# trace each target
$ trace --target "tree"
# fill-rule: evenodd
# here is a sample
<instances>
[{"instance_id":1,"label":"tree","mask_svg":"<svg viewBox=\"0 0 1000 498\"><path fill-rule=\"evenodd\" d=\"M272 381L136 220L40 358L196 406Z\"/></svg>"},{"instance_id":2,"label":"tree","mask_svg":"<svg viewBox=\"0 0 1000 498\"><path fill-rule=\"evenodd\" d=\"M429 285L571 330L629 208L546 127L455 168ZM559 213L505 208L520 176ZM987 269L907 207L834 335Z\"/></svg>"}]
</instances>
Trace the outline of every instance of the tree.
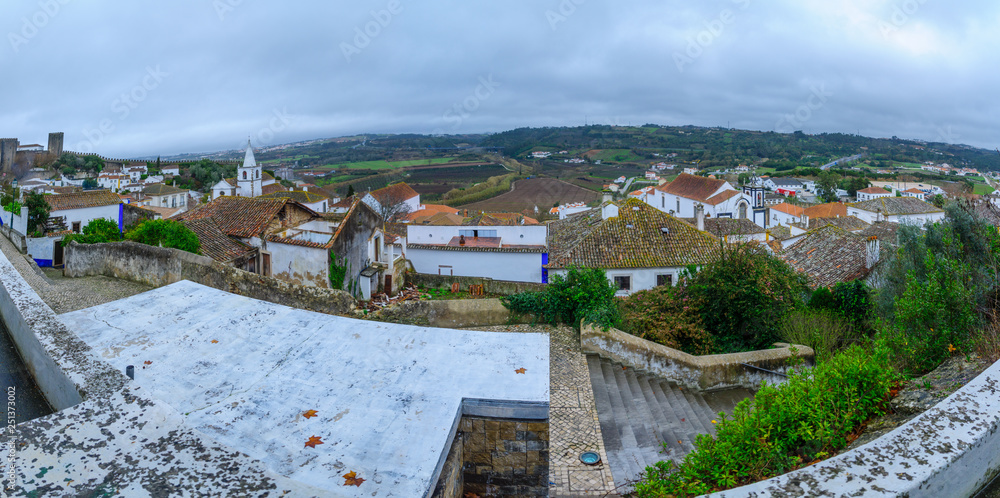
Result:
<instances>
[{"instance_id":1,"label":"tree","mask_svg":"<svg viewBox=\"0 0 1000 498\"><path fill-rule=\"evenodd\" d=\"M162 220L147 220L142 222L132 230L125 234L126 239L148 245L179 249L185 251L200 254L200 242L197 235L182 223L174 220Z\"/></svg>"},{"instance_id":2,"label":"tree","mask_svg":"<svg viewBox=\"0 0 1000 498\"><path fill-rule=\"evenodd\" d=\"M377 203L376 211L386 222L393 223L398 222L410 212L410 206L407 202L408 199L404 190L405 189L393 188L383 189L376 198Z\"/></svg>"},{"instance_id":3,"label":"tree","mask_svg":"<svg viewBox=\"0 0 1000 498\"><path fill-rule=\"evenodd\" d=\"M355 191L353 185L349 185L348 188L346 195L347 198L351 197L355 195Z\"/></svg>"},{"instance_id":4,"label":"tree","mask_svg":"<svg viewBox=\"0 0 1000 498\"><path fill-rule=\"evenodd\" d=\"M35 192L29 192L25 197L25 204L29 209L27 231L32 232L42 230L48 218L51 211L51 207L47 202L42 194Z\"/></svg>"},{"instance_id":5,"label":"tree","mask_svg":"<svg viewBox=\"0 0 1000 498\"><path fill-rule=\"evenodd\" d=\"M829 171L825 171L820 173L817 185L821 198L825 202L837 202L838 198L837 191L837 175L834 173Z\"/></svg>"},{"instance_id":6,"label":"tree","mask_svg":"<svg viewBox=\"0 0 1000 498\"><path fill-rule=\"evenodd\" d=\"M936 194L932 199L932 203L937 207L939 208L943 208L945 204L945 198L944 196L940 194Z\"/></svg>"},{"instance_id":7,"label":"tree","mask_svg":"<svg viewBox=\"0 0 1000 498\"><path fill-rule=\"evenodd\" d=\"M116 222L101 218L92 220L83 228L81 234L74 234L65 236L62 241L62 246L67 246L73 241L84 244L89 244L115 242L122 240L122 235Z\"/></svg>"},{"instance_id":8,"label":"tree","mask_svg":"<svg viewBox=\"0 0 1000 498\"><path fill-rule=\"evenodd\" d=\"M85 179L84 180L82 185L84 189L93 189L97 187L98 186L97 181L93 178L89 177Z\"/></svg>"}]
</instances>

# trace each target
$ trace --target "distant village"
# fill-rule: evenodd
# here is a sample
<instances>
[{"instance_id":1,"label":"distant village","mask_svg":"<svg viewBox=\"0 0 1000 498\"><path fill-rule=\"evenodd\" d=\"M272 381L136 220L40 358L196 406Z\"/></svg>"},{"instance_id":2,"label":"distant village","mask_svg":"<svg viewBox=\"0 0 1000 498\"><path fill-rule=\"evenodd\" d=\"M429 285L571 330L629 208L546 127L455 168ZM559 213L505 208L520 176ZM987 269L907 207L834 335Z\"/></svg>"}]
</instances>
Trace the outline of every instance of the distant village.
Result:
<instances>
[{"instance_id":1,"label":"distant village","mask_svg":"<svg viewBox=\"0 0 1000 498\"><path fill-rule=\"evenodd\" d=\"M704 249L714 244L743 242L758 244L807 276L814 287L865 278L880 261L880 251L895 244L895 232L902 223L919 225L944 219L944 209L928 201L947 192L933 185L878 182L851 195L838 189L836 202L818 204L819 189L815 180L755 175L750 166L737 166L731 173L749 174L743 186L667 162L653 163L642 179L621 177L606 185L600 203L565 203L546 210L540 218L538 205L519 212L470 212L465 209L421 202L420 194L403 182L344 198L299 179L281 183L258 163L249 140L235 177L222 179L205 194L169 185L181 168L176 164L162 164L153 175L146 162L105 159L105 167L93 178L32 169L16 184L21 190L44 193L52 211L42 233L28 233L26 213L11 213L2 221L6 235L41 267L63 265L61 240L99 217L116 222L121 230L146 218L179 220L199 237L202 253L223 264L300 285L349 290L357 299L390 298L402 289L405 272L547 284L551 276L575 267L602 267L622 295L677 282L687 267L706 264L715 252ZM48 149L36 144L21 146L5 138L2 157L8 165L41 153L62 154L62 134L51 134ZM925 165L924 170L951 171L947 164ZM634 179L648 185L625 192ZM681 173L669 182L660 175L676 171ZM998 200L990 195L981 201L992 207ZM956 175L979 174L964 167ZM533 152L539 158L552 156L552 152ZM88 179L98 188L83 189Z\"/></svg>"}]
</instances>

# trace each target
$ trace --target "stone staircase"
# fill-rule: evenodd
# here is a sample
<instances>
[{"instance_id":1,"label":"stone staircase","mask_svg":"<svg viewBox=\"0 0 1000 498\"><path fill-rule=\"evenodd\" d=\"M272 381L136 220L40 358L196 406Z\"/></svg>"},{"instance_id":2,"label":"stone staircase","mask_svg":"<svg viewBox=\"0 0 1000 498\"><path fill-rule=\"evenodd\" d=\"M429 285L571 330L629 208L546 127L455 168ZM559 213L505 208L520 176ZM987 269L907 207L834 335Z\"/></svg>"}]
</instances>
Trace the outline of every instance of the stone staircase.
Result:
<instances>
[{"instance_id":1,"label":"stone staircase","mask_svg":"<svg viewBox=\"0 0 1000 498\"><path fill-rule=\"evenodd\" d=\"M602 433L610 469L619 492L631 491L631 485L646 467L667 459L679 463L692 449L697 434L715 434L713 421L718 419L718 412L730 413L738 402L753 395L749 390L739 388L708 393L698 393L683 388L668 380L626 367L593 354L587 354L587 361Z\"/></svg>"}]
</instances>

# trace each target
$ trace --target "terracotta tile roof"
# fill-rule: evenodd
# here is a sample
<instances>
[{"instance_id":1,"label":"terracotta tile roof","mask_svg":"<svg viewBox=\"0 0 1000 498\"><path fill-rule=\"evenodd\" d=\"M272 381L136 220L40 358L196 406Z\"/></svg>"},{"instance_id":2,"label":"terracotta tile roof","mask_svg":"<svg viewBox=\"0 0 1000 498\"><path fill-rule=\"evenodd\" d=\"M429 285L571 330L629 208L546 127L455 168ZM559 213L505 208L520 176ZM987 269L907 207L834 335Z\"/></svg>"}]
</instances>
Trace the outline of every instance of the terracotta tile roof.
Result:
<instances>
[{"instance_id":1,"label":"terracotta tile roof","mask_svg":"<svg viewBox=\"0 0 1000 498\"><path fill-rule=\"evenodd\" d=\"M898 247L898 231L901 225L893 222L880 222L872 225L857 233L861 237L866 238L873 236L877 237L880 242L881 247L885 248L890 247Z\"/></svg>"},{"instance_id":2,"label":"terracotta tile roof","mask_svg":"<svg viewBox=\"0 0 1000 498\"><path fill-rule=\"evenodd\" d=\"M271 183L273 184L263 185L261 189L262 193L262 196L286 191L287 190L284 186L279 183Z\"/></svg>"},{"instance_id":3,"label":"terracotta tile roof","mask_svg":"<svg viewBox=\"0 0 1000 498\"><path fill-rule=\"evenodd\" d=\"M349 208L353 206L355 199L356 201L356 196L349 196L351 197L344 198L330 206L332 208Z\"/></svg>"},{"instance_id":4,"label":"terracotta tile roof","mask_svg":"<svg viewBox=\"0 0 1000 498\"><path fill-rule=\"evenodd\" d=\"M530 218L518 213L483 213L466 219L461 224L468 226L516 226L538 224L537 220Z\"/></svg>"},{"instance_id":5,"label":"terracotta tile roof","mask_svg":"<svg viewBox=\"0 0 1000 498\"><path fill-rule=\"evenodd\" d=\"M458 236L452 238L447 245L451 247L460 247L460 246L481 248L494 247L501 247L501 238L497 237L464 237Z\"/></svg>"},{"instance_id":6,"label":"terracotta tile roof","mask_svg":"<svg viewBox=\"0 0 1000 498\"><path fill-rule=\"evenodd\" d=\"M387 201L392 202L397 202L410 199L419 195L419 194L403 181L371 192L369 193L381 204Z\"/></svg>"},{"instance_id":7,"label":"terracotta tile roof","mask_svg":"<svg viewBox=\"0 0 1000 498\"><path fill-rule=\"evenodd\" d=\"M223 196L211 202L179 215L177 219L185 221L211 218L222 231L228 235L236 237L245 238L260 236L286 203L293 202L298 206L314 214L311 210L294 201L287 199L266 199Z\"/></svg>"},{"instance_id":8,"label":"terracotta tile roof","mask_svg":"<svg viewBox=\"0 0 1000 498\"><path fill-rule=\"evenodd\" d=\"M184 208L171 208L167 207L147 206L143 206L140 208L152 211L158 214L164 219L168 219L182 212Z\"/></svg>"},{"instance_id":9,"label":"terracotta tile roof","mask_svg":"<svg viewBox=\"0 0 1000 498\"><path fill-rule=\"evenodd\" d=\"M145 195L155 196L162 195L169 195L189 192L187 190L159 183L147 185L142 192Z\"/></svg>"},{"instance_id":10,"label":"terracotta tile roof","mask_svg":"<svg viewBox=\"0 0 1000 498\"><path fill-rule=\"evenodd\" d=\"M449 213L438 213L430 216L419 217L411 221L414 224L440 226L455 226L462 225L465 218L461 215Z\"/></svg>"},{"instance_id":11,"label":"terracotta tile roof","mask_svg":"<svg viewBox=\"0 0 1000 498\"><path fill-rule=\"evenodd\" d=\"M811 219L820 218L830 218L843 217L847 216L847 209L845 204L836 202L832 202L809 207L805 209L803 214L807 216Z\"/></svg>"},{"instance_id":12,"label":"terracotta tile roof","mask_svg":"<svg viewBox=\"0 0 1000 498\"><path fill-rule=\"evenodd\" d=\"M816 229L828 225L833 225L852 232L862 230L871 226L870 224L854 216L844 216L837 218L810 218L808 229Z\"/></svg>"},{"instance_id":13,"label":"terracotta tile roof","mask_svg":"<svg viewBox=\"0 0 1000 498\"><path fill-rule=\"evenodd\" d=\"M748 235L761 234L765 233L765 229L748 219L718 218L706 218L704 222L706 232L720 238L731 235ZM698 226L696 218L683 218L684 221L694 227Z\"/></svg>"},{"instance_id":14,"label":"terracotta tile roof","mask_svg":"<svg viewBox=\"0 0 1000 498\"><path fill-rule=\"evenodd\" d=\"M289 198L304 204L315 203L329 198L322 194L303 191L292 191L280 191L264 194L257 197L266 199L273 198Z\"/></svg>"},{"instance_id":15,"label":"terracotta tile roof","mask_svg":"<svg viewBox=\"0 0 1000 498\"><path fill-rule=\"evenodd\" d=\"M914 187L906 190L903 192L919 194L924 194L924 192Z\"/></svg>"},{"instance_id":16,"label":"terracotta tile roof","mask_svg":"<svg viewBox=\"0 0 1000 498\"><path fill-rule=\"evenodd\" d=\"M86 208L121 204L122 200L118 195L108 190L94 190L90 191L48 195L44 197L50 206L52 211Z\"/></svg>"},{"instance_id":17,"label":"terracotta tile roof","mask_svg":"<svg viewBox=\"0 0 1000 498\"><path fill-rule=\"evenodd\" d=\"M943 210L929 203L920 200L914 197L883 197L847 205L850 207L874 213L879 212L884 216L933 213L944 212Z\"/></svg>"},{"instance_id":18,"label":"terracotta tile roof","mask_svg":"<svg viewBox=\"0 0 1000 498\"><path fill-rule=\"evenodd\" d=\"M406 214L403 219L411 221L415 221L419 218L429 218L440 213L447 213L456 214L459 210L456 208L449 206L437 204L425 204L423 209Z\"/></svg>"},{"instance_id":19,"label":"terracotta tile roof","mask_svg":"<svg viewBox=\"0 0 1000 498\"><path fill-rule=\"evenodd\" d=\"M703 202L705 202L722 187L727 183L723 180L707 178L683 173L670 183L656 187L657 189L666 193Z\"/></svg>"},{"instance_id":20,"label":"terracotta tile roof","mask_svg":"<svg viewBox=\"0 0 1000 498\"><path fill-rule=\"evenodd\" d=\"M770 234L770 237L776 240L783 240L791 238L790 228L788 226L780 225L776 225L770 227L766 229L766 233Z\"/></svg>"},{"instance_id":21,"label":"terracotta tile roof","mask_svg":"<svg viewBox=\"0 0 1000 498\"><path fill-rule=\"evenodd\" d=\"M732 198L740 195L740 192L735 190L726 190L704 201L705 204L712 205L717 205L723 202Z\"/></svg>"},{"instance_id":22,"label":"terracotta tile roof","mask_svg":"<svg viewBox=\"0 0 1000 498\"><path fill-rule=\"evenodd\" d=\"M239 257L253 253L256 249L225 234L211 218L184 221L184 224L198 236L203 254L223 263L227 263Z\"/></svg>"},{"instance_id":23,"label":"terracotta tile roof","mask_svg":"<svg viewBox=\"0 0 1000 498\"><path fill-rule=\"evenodd\" d=\"M804 208L783 202L773 206L769 209L774 210L797 217L801 217L804 211Z\"/></svg>"},{"instance_id":24,"label":"terracotta tile roof","mask_svg":"<svg viewBox=\"0 0 1000 498\"><path fill-rule=\"evenodd\" d=\"M851 281L866 276L870 270L866 266L866 242L867 238L832 225L828 225L809 232L799 241L784 249L779 257L797 271L807 275L810 285L814 288L832 286L839 282Z\"/></svg>"},{"instance_id":25,"label":"terracotta tile roof","mask_svg":"<svg viewBox=\"0 0 1000 498\"><path fill-rule=\"evenodd\" d=\"M550 262L546 268L564 268L571 266L606 268L654 268L673 267L707 263L717 258L721 242L712 236L693 227L634 198L630 198L620 203L618 216L603 221L600 208L577 214L550 224L549 231Z\"/></svg>"},{"instance_id":26,"label":"terracotta tile roof","mask_svg":"<svg viewBox=\"0 0 1000 498\"><path fill-rule=\"evenodd\" d=\"M859 193L872 194L878 194L891 195L891 193L880 187L869 187L864 189L856 191Z\"/></svg>"}]
</instances>

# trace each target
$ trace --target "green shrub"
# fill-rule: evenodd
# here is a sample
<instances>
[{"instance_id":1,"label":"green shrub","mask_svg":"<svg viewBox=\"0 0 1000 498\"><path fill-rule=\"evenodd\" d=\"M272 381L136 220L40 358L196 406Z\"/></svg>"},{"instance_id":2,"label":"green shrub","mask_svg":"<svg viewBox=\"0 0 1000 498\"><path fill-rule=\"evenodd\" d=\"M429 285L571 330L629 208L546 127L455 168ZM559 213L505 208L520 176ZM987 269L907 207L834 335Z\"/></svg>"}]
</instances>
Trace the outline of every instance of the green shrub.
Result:
<instances>
[{"instance_id":1,"label":"green shrub","mask_svg":"<svg viewBox=\"0 0 1000 498\"><path fill-rule=\"evenodd\" d=\"M713 348L712 336L705 330L698 311L699 307L692 298L687 297L683 284L675 287L667 285L635 293L623 300L620 306L622 330L635 336L695 355L710 354Z\"/></svg>"},{"instance_id":2,"label":"green shrub","mask_svg":"<svg viewBox=\"0 0 1000 498\"><path fill-rule=\"evenodd\" d=\"M829 289L824 287L820 287L813 292L808 303L808 307L817 310L831 310L836 309L836 304L833 292Z\"/></svg>"},{"instance_id":3,"label":"green shrub","mask_svg":"<svg viewBox=\"0 0 1000 498\"><path fill-rule=\"evenodd\" d=\"M860 339L861 335L852 324L834 311L807 309L794 311L788 314L783 321L781 329L781 336L786 342L808 346L814 350L817 362L822 363L829 359L835 352L856 342Z\"/></svg>"},{"instance_id":4,"label":"green shrub","mask_svg":"<svg viewBox=\"0 0 1000 498\"><path fill-rule=\"evenodd\" d=\"M768 348L780 338L780 325L785 315L795 309L801 307L808 292L804 277L793 270L790 266L766 252L759 245L742 244L723 248L720 259L703 267L687 279L687 296L696 302L705 329L714 336L715 352L725 353Z\"/></svg>"},{"instance_id":5,"label":"green shrub","mask_svg":"<svg viewBox=\"0 0 1000 498\"><path fill-rule=\"evenodd\" d=\"M691 496L742 485L779 475L818 458L825 458L847 446L847 436L869 419L884 414L890 389L901 377L890 367L890 358L894 353L888 343L876 342L872 353L857 345L852 346L811 370L790 373L787 383L763 386L754 397L738 403L731 419L720 415L715 436L699 434L693 450L676 469L671 462L660 462L646 469L645 474L635 487L636 495L642 497L665 496Z\"/></svg>"},{"instance_id":6,"label":"green shrub","mask_svg":"<svg viewBox=\"0 0 1000 498\"><path fill-rule=\"evenodd\" d=\"M849 282L840 282L835 285L832 292L835 308L843 318L851 322L858 332L866 332L871 330L874 307L874 293L871 287L863 280L856 280Z\"/></svg>"},{"instance_id":7,"label":"green shrub","mask_svg":"<svg viewBox=\"0 0 1000 498\"><path fill-rule=\"evenodd\" d=\"M177 249L198 254L200 253L200 242L196 234L180 222L173 220L147 220L142 222L124 236L129 240L153 246L158 246Z\"/></svg>"},{"instance_id":8,"label":"green shrub","mask_svg":"<svg viewBox=\"0 0 1000 498\"><path fill-rule=\"evenodd\" d=\"M544 322L554 324L564 323L578 327L581 320L585 318L602 327L616 327L620 322L618 309L614 299L617 289L606 277L604 270L591 268L584 269L570 268L566 276L559 274L553 276L544 291L529 291L503 297L501 301L511 312L523 315L532 315Z\"/></svg>"},{"instance_id":9,"label":"green shrub","mask_svg":"<svg viewBox=\"0 0 1000 498\"><path fill-rule=\"evenodd\" d=\"M61 243L63 246L67 246L73 241L83 244L89 244L113 242L122 240L122 235L116 223L110 220L102 218L91 220L87 225L83 227L80 234L75 234L64 236Z\"/></svg>"}]
</instances>

